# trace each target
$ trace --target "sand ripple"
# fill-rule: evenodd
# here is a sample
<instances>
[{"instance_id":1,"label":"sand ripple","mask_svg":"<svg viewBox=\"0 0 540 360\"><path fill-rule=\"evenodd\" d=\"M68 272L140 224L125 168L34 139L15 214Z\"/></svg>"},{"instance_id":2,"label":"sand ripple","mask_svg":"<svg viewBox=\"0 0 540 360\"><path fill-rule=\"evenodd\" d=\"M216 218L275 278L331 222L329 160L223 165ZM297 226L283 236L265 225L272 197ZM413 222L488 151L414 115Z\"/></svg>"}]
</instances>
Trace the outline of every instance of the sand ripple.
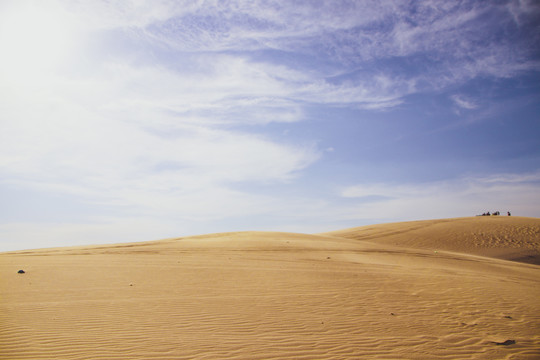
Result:
<instances>
[{"instance_id":1,"label":"sand ripple","mask_svg":"<svg viewBox=\"0 0 540 360\"><path fill-rule=\"evenodd\" d=\"M402 247L329 236L277 233L229 233L134 244L42 250L0 254L1 297L0 304L0 359L403 359L540 359L540 266L471 255ZM20 268L27 270L25 274L16 274Z\"/></svg>"}]
</instances>

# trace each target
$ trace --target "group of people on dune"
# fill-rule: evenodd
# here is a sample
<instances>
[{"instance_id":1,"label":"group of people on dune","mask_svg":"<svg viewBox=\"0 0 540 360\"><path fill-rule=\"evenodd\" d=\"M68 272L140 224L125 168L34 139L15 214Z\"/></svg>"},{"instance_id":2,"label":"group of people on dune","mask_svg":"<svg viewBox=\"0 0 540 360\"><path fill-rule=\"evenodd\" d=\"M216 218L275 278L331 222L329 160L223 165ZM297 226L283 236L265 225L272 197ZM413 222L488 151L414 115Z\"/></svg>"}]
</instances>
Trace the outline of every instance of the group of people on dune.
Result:
<instances>
[{"instance_id":1,"label":"group of people on dune","mask_svg":"<svg viewBox=\"0 0 540 360\"><path fill-rule=\"evenodd\" d=\"M482 214L481 216L496 216L500 215L500 212L498 211L494 211L496 212L490 213L489 211L487 212ZM511 216L511 214L509 210L507 213L508 216Z\"/></svg>"}]
</instances>

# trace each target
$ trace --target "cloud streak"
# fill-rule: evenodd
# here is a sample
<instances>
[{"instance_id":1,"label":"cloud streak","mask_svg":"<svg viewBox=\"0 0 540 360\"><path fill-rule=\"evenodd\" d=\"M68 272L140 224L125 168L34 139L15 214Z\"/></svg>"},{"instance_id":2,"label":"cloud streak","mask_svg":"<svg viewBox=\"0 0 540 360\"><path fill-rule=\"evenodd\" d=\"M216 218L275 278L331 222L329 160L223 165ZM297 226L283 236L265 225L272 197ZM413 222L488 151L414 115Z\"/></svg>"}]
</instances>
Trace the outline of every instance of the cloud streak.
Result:
<instances>
[{"instance_id":1,"label":"cloud streak","mask_svg":"<svg viewBox=\"0 0 540 360\"><path fill-rule=\"evenodd\" d=\"M452 99L458 107L465 109L470 110L474 109L478 107L474 102L460 95L455 95L451 97Z\"/></svg>"},{"instance_id":2,"label":"cloud streak","mask_svg":"<svg viewBox=\"0 0 540 360\"><path fill-rule=\"evenodd\" d=\"M206 66L216 59L216 65L225 64L224 68L215 67L220 75L231 74L227 82L233 86L235 77L251 78L251 87L261 84L280 99L310 100L316 102L347 104L356 103L367 108L383 108L398 105L404 96L420 91L436 90L481 76L508 77L516 73L540 68L540 63L531 60L530 55L539 40L530 24L537 11L537 7L525 2L509 2L498 5L468 1L457 4L441 1L419 2L412 6L393 1L353 3L347 2L328 2L288 5L281 2L218 2L212 1L190 2L98 2L79 8L74 5L69 7L76 16L93 19L87 25L93 28L119 29L137 41L149 45L159 51L171 51L179 56ZM295 54L309 57L315 66L309 71L292 63L276 66L280 55ZM335 74L353 71L360 68L367 69L353 81L341 84ZM256 61L251 55L261 51L277 51L274 63ZM422 67L406 68L396 72L393 59L406 59L412 64L422 62ZM500 35L511 30L518 35L510 37ZM317 94L329 91L327 102ZM263 96L254 89L243 88L247 91L255 90L254 96ZM381 77L390 85L380 86ZM235 90L217 87L216 91Z\"/></svg>"},{"instance_id":3,"label":"cloud streak","mask_svg":"<svg viewBox=\"0 0 540 360\"><path fill-rule=\"evenodd\" d=\"M424 219L445 217L475 215L469 212L474 211L478 214L488 211L512 211L515 215L534 211L540 198L540 173L529 173L527 174L502 174L485 177L470 177L452 180L418 184L395 184L383 183L361 184L343 188L340 194L343 198L356 199L362 204L356 207L356 215L359 219L366 218Z\"/></svg>"}]
</instances>

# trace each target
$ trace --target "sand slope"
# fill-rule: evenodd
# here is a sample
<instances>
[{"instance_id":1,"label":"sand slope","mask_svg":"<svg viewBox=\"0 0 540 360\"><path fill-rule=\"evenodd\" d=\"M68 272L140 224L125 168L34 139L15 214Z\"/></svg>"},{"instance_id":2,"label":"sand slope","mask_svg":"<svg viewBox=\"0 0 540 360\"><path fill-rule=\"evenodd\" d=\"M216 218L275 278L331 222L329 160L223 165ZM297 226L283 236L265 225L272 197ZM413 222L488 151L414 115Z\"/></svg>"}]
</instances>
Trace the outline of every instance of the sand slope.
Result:
<instances>
[{"instance_id":1,"label":"sand slope","mask_svg":"<svg viewBox=\"0 0 540 360\"><path fill-rule=\"evenodd\" d=\"M328 233L330 235L365 241L371 241L381 244L389 244L418 249L439 250L446 250L524 262L540 265L540 219L534 218L496 216L451 219L429 220L368 226L342 230Z\"/></svg>"},{"instance_id":2,"label":"sand slope","mask_svg":"<svg viewBox=\"0 0 540 360\"><path fill-rule=\"evenodd\" d=\"M455 252L465 248L460 234L487 231L486 219L448 219L423 228L432 235L409 244L403 243L416 225L406 223L364 228L369 241L358 240L361 229L323 235L249 232L218 234L141 243L0 253L0 359L385 359L539 359L540 352L540 266ZM538 244L537 235L515 229L538 227L538 219L512 218L499 223L507 228L513 243ZM452 252L431 249L425 241L441 238ZM478 235L480 244L492 244L491 237ZM444 230L454 228L453 237ZM396 233L402 234L398 247ZM18 269L24 269L26 274L17 274Z\"/></svg>"}]
</instances>

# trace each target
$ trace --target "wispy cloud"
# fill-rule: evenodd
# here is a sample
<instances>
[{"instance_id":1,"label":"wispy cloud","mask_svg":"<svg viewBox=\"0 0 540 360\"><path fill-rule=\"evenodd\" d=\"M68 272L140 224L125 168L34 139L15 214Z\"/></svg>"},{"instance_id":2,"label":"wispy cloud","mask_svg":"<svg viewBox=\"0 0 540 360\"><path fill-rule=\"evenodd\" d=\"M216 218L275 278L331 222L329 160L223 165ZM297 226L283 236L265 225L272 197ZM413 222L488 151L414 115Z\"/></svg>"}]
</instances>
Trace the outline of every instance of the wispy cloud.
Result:
<instances>
[{"instance_id":1,"label":"wispy cloud","mask_svg":"<svg viewBox=\"0 0 540 360\"><path fill-rule=\"evenodd\" d=\"M530 24L523 20L516 24L515 18L531 20L533 4L517 2L499 5L469 1L457 4L444 1L417 2L413 7L401 2L333 2L290 4L274 1L262 3L201 1L197 2L141 1L114 2L97 1L89 3L65 3L65 7L91 32L99 30L106 37L110 31L121 31L135 43L143 44L154 51L174 54L179 61L167 76L182 76L188 93L167 87L171 80L162 78L164 99L180 95L190 100L191 108L170 109L189 113L194 117L193 110L210 113L214 117L224 103L233 104L237 97L241 109L247 100L273 112L285 104L294 110L285 114L275 111L275 121L293 121L302 118L302 109L295 101L350 104L368 109L386 109L402 103L404 96L420 91L438 90L480 76L505 77L515 73L540 68L540 64L529 59L535 39L525 36L513 38L501 37L499 26L521 26L532 35ZM256 52L274 51L305 56L315 65L308 70L297 63L283 61L278 54L272 59L257 60ZM367 70L353 81L342 82L335 74L348 73L360 68ZM407 59L408 63L421 65L398 70L393 66L395 58ZM205 71L208 79L218 74L214 88L201 75ZM141 50L134 49L136 56L141 56ZM256 112L247 105L246 111Z\"/></svg>"},{"instance_id":2,"label":"wispy cloud","mask_svg":"<svg viewBox=\"0 0 540 360\"><path fill-rule=\"evenodd\" d=\"M530 173L528 174L505 174L463 178L452 180L419 184L387 183L371 183L355 185L342 189L341 196L352 199L358 199L359 203L355 211L350 211L360 219L365 218L371 219L376 218L414 219L468 216L482 213L486 211L511 211L517 215L529 213L535 209L540 199L540 173Z\"/></svg>"},{"instance_id":3,"label":"wispy cloud","mask_svg":"<svg viewBox=\"0 0 540 360\"><path fill-rule=\"evenodd\" d=\"M182 125L181 119L174 124L174 116L160 116L159 111L153 114L158 118L145 120L144 116L136 116L137 108L129 110L129 102L121 108L91 110L80 104L60 103L56 100L48 102L35 103L33 108L21 113L17 107L9 111L13 115L4 124L2 136L2 159L1 166L4 174L39 181L56 181L75 182L90 188L104 180L103 188L109 188L116 183L120 186L127 186L133 177L139 181L159 169L168 166L167 179L170 187L184 183L175 177L175 173L190 174L200 180L200 176L205 176L217 183L228 181L284 181L317 159L317 150L311 145L295 145L276 142L257 135L235 131L214 129L198 125ZM55 106L54 117L45 122L40 116L45 112L50 112L50 106ZM142 108L143 113L148 116L152 109ZM120 110L124 110L123 116L116 117Z\"/></svg>"},{"instance_id":4,"label":"wispy cloud","mask_svg":"<svg viewBox=\"0 0 540 360\"><path fill-rule=\"evenodd\" d=\"M536 1L532 0L513 0L508 2L506 6L508 10L511 14L515 22L518 26L531 21L534 21L537 16L540 15L540 7Z\"/></svg>"},{"instance_id":5,"label":"wispy cloud","mask_svg":"<svg viewBox=\"0 0 540 360\"><path fill-rule=\"evenodd\" d=\"M476 103L469 99L461 95L454 95L451 97L455 104L459 107L464 109L471 110L477 108L478 106Z\"/></svg>"},{"instance_id":6,"label":"wispy cloud","mask_svg":"<svg viewBox=\"0 0 540 360\"><path fill-rule=\"evenodd\" d=\"M253 213L255 203L263 202L262 197L231 189L231 184L246 182L278 183L290 181L319 158L320 154L314 143L294 144L254 133L223 127L227 123L254 124L299 120L303 113L291 100L283 99L279 94L286 90L280 81L254 66L227 56L200 66L205 70L197 73L176 72L157 66L136 67L129 64L107 63L88 77L71 78L43 75L38 85L14 82L2 91L3 130L0 135L0 168L5 184L30 187L44 191L66 193L91 202L119 206L133 206L145 212L151 209L174 213L183 218L196 217L209 219L217 213L233 214L243 211ZM32 99L32 107L27 106L28 99ZM234 204L233 210L224 204Z\"/></svg>"}]
</instances>

